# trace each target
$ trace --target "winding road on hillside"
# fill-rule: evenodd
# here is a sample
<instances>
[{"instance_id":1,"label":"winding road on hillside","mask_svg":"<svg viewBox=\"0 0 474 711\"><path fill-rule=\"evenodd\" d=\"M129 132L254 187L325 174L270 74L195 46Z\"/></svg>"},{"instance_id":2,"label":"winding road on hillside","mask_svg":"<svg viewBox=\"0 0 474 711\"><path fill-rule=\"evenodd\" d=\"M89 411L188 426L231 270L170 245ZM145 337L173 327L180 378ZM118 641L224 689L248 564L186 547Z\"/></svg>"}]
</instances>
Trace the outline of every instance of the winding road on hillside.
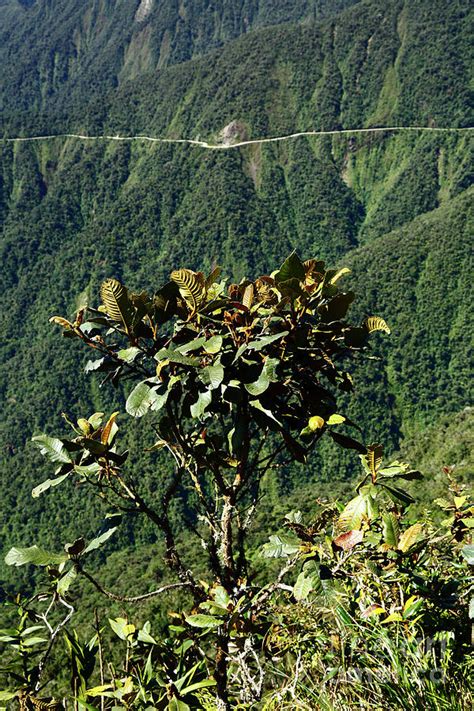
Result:
<instances>
[{"instance_id":1,"label":"winding road on hillside","mask_svg":"<svg viewBox=\"0 0 474 711\"><path fill-rule=\"evenodd\" d=\"M186 144L212 150L228 150L253 145L284 141L304 137L340 135L340 134L353 135L366 133L423 131L436 132L464 132L474 131L473 127L444 128L440 127L414 126L396 126L392 127L381 127L316 131L305 131L273 137L243 140L234 142L228 141L214 144L197 139L152 137L145 135L124 136L118 135L101 135L93 136L71 133L39 136L21 137L4 137L0 142L28 142L70 138L88 141L96 141L103 140L128 142L133 141L141 141L157 143Z\"/></svg>"}]
</instances>

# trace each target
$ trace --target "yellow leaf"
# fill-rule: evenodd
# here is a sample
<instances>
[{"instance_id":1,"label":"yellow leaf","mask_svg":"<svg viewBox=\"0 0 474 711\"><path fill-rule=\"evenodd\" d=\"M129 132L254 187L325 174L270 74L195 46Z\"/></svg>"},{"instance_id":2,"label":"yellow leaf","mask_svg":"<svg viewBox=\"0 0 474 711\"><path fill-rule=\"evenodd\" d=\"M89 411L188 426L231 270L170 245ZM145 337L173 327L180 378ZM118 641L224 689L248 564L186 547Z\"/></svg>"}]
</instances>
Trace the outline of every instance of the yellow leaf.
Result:
<instances>
[{"instance_id":1,"label":"yellow leaf","mask_svg":"<svg viewBox=\"0 0 474 711\"><path fill-rule=\"evenodd\" d=\"M314 416L309 419L308 424L310 430L315 431L322 428L324 426L325 422L323 418L319 416Z\"/></svg>"},{"instance_id":2,"label":"yellow leaf","mask_svg":"<svg viewBox=\"0 0 474 711\"><path fill-rule=\"evenodd\" d=\"M378 444L373 444L367 446L367 454L364 456L370 471L374 478L380 466L382 461L383 449L382 445Z\"/></svg>"},{"instance_id":3,"label":"yellow leaf","mask_svg":"<svg viewBox=\"0 0 474 711\"><path fill-rule=\"evenodd\" d=\"M391 333L390 329L384 319L380 317L374 316L370 316L365 320L364 324L369 333L376 331L382 331L388 334Z\"/></svg>"},{"instance_id":4,"label":"yellow leaf","mask_svg":"<svg viewBox=\"0 0 474 711\"><path fill-rule=\"evenodd\" d=\"M339 414L332 414L327 421L328 426L329 425L333 425L340 424L344 422L346 418L343 416Z\"/></svg>"},{"instance_id":5,"label":"yellow leaf","mask_svg":"<svg viewBox=\"0 0 474 711\"><path fill-rule=\"evenodd\" d=\"M80 429L83 433L83 434L87 436L91 431L92 427L90 423L87 419L83 418L79 418L77 421L77 424Z\"/></svg>"},{"instance_id":6,"label":"yellow leaf","mask_svg":"<svg viewBox=\"0 0 474 711\"><path fill-rule=\"evenodd\" d=\"M391 613L388 617L383 620L382 619L382 624L385 624L393 622L403 621L403 618L401 614L397 612L393 612L395 613Z\"/></svg>"},{"instance_id":7,"label":"yellow leaf","mask_svg":"<svg viewBox=\"0 0 474 711\"><path fill-rule=\"evenodd\" d=\"M367 618L376 615L380 615L386 612L385 608L382 607L376 604L372 604L366 609L362 612L362 616L363 618Z\"/></svg>"},{"instance_id":8,"label":"yellow leaf","mask_svg":"<svg viewBox=\"0 0 474 711\"><path fill-rule=\"evenodd\" d=\"M406 613L407 611L413 603L419 600L415 595L413 595L406 601L404 605L403 612Z\"/></svg>"},{"instance_id":9,"label":"yellow leaf","mask_svg":"<svg viewBox=\"0 0 474 711\"><path fill-rule=\"evenodd\" d=\"M129 296L127 288L116 279L109 278L102 283L100 289L101 300L107 314L113 320L123 324L127 333L131 327L133 322L135 311Z\"/></svg>"},{"instance_id":10,"label":"yellow leaf","mask_svg":"<svg viewBox=\"0 0 474 711\"><path fill-rule=\"evenodd\" d=\"M456 509L460 509L464 504L467 500L467 496L463 496L459 497L455 496L454 498L454 502Z\"/></svg>"},{"instance_id":11,"label":"yellow leaf","mask_svg":"<svg viewBox=\"0 0 474 711\"><path fill-rule=\"evenodd\" d=\"M108 444L111 436L113 426L116 418L120 411L116 411L111 415L102 432L101 439L102 444Z\"/></svg>"},{"instance_id":12,"label":"yellow leaf","mask_svg":"<svg viewBox=\"0 0 474 711\"><path fill-rule=\"evenodd\" d=\"M351 270L346 267L342 267L332 278L331 277L330 284L336 284L336 283L339 279L339 278L348 273L350 273Z\"/></svg>"},{"instance_id":13,"label":"yellow leaf","mask_svg":"<svg viewBox=\"0 0 474 711\"><path fill-rule=\"evenodd\" d=\"M62 317L58 316L54 316L49 319L49 323L54 323L68 330L73 329L73 324L66 319Z\"/></svg>"},{"instance_id":14,"label":"yellow leaf","mask_svg":"<svg viewBox=\"0 0 474 711\"><path fill-rule=\"evenodd\" d=\"M417 541L423 529L421 524L418 523L413 525L404 531L400 537L398 545L398 549L404 552L408 551Z\"/></svg>"}]
</instances>

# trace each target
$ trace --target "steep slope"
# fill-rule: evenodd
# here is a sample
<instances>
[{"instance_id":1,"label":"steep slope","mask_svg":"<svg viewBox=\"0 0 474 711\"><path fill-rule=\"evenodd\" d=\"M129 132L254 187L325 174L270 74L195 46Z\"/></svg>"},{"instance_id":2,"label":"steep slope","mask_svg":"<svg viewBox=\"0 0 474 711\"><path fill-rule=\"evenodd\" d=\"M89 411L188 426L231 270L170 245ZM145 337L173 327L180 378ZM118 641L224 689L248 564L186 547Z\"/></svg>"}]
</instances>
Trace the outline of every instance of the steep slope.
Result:
<instances>
[{"instance_id":1,"label":"steep slope","mask_svg":"<svg viewBox=\"0 0 474 711\"><path fill-rule=\"evenodd\" d=\"M295 0L291 2L272 0L225 0L216 4L201 0L70 0L1 0L0 5L0 64L4 72L0 98L0 112L3 127L11 122L28 130L33 116L51 106L61 109L61 121L68 116L68 107L76 102L82 105L131 78L135 79L147 71L154 71L168 65L182 62L224 44L256 27L301 20L307 22L333 15L358 0Z\"/></svg>"},{"instance_id":2,"label":"steep slope","mask_svg":"<svg viewBox=\"0 0 474 711\"><path fill-rule=\"evenodd\" d=\"M76 497L73 510L89 530L77 531L75 520L63 521L68 492L39 501L30 499L31 487L45 477L44 463L26 442L37 430L61 431L63 409L75 417L120 403L121 393L99 388L100 380L83 374L84 354L63 341L47 322L52 313L71 314L86 300L96 304L99 282L114 274L133 288L154 288L176 265L209 267L215 259L235 278L269 269L292 249L333 262L351 263L360 316L375 312L387 317L394 334L379 346L384 361L361 368L357 383L360 393L353 412L370 440L381 438L394 450L402 436L468 404L466 373L469 346L467 274L468 237L472 232L470 134L385 133L355 137L311 138L223 151L211 151L182 145L63 140L1 144L0 207L3 278L0 370L4 418L1 424L3 516L0 526L1 545L32 541L38 536L57 545L68 536L93 533L98 524L98 506ZM142 77L95 101L77 84L66 82L68 92L46 100L43 113L25 104L23 116L10 104L11 126L63 131L67 128L214 137L234 119L250 137L307 128L372 125L386 122L459 126L469 123L466 56L463 41L468 3L384 2L373 0L361 3L323 25L277 27L249 34L206 57ZM329 457L315 462L313 472L286 471L288 489L308 479L348 475L345 459L335 466ZM157 487L153 460L140 461L143 486ZM417 40L422 30L428 32L434 53L425 52ZM150 541L148 531L128 531L127 535ZM448 82L453 100L445 101ZM446 25L453 37L438 30ZM132 430L130 445L138 442Z\"/></svg>"}]
</instances>

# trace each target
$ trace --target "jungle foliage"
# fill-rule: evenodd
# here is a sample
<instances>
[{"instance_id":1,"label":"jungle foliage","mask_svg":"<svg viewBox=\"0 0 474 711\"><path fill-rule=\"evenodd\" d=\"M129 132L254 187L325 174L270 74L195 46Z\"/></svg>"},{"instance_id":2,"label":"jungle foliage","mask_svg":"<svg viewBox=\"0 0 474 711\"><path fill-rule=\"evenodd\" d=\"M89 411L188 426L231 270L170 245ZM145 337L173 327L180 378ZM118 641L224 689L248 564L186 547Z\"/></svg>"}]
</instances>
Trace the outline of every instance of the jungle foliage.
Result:
<instances>
[{"instance_id":1,"label":"jungle foliage","mask_svg":"<svg viewBox=\"0 0 474 711\"><path fill-rule=\"evenodd\" d=\"M198 709L273 708L297 700L302 708L343 708L356 704L390 703L397 708L469 708L469 616L473 614L468 566L473 563L471 537L474 506L447 468L447 497L436 502L446 516L438 528L425 513L417 519L411 512L415 500L403 484L420 480L423 474L401 461L384 462L381 444L363 445L361 427L340 411L339 394L352 392L351 362L367 353L370 334L391 331L383 318L371 315L355 326L346 319L354 294L339 287L349 269L327 269L321 260L301 261L294 251L274 273L227 285L218 266L207 275L187 269L173 270L167 283L153 293L131 291L113 277L102 282L99 308L80 308L72 321L58 315L51 318L68 340L79 340L95 354L85 370L103 372L110 384L127 381L126 413L156 433L148 455L163 449L174 464L172 472L156 471L154 492L140 482L140 471L120 442L117 411L106 417L103 412L65 422L73 432L68 436L35 435L33 442L55 466L55 474L31 491L35 498L60 485L96 494L106 515L98 535L87 542L82 535L56 553L37 545L11 548L6 557L7 565L46 567L46 577L32 596L6 595L6 610L18 614L1 633L4 701L18 700L21 708L61 708L72 701L77 709L116 708ZM256 545L255 516L261 504L262 486L288 458L306 464L323 436L358 454L364 472L350 501L317 501L307 522L300 511L286 512L283 532L274 531L263 546ZM105 589L88 563L128 516L147 518L159 531L165 545L164 560L171 578L157 589L132 596ZM129 617L109 618L110 628L121 644L109 642L98 614L88 624L95 634L85 643L85 623L75 628L76 584L84 578L104 597L133 606L178 589L187 591L183 608L167 609L172 621L163 635ZM186 490L187 510L180 525L200 543L204 563L185 561L172 508ZM262 565L264 560L286 559L282 566Z\"/></svg>"}]
</instances>

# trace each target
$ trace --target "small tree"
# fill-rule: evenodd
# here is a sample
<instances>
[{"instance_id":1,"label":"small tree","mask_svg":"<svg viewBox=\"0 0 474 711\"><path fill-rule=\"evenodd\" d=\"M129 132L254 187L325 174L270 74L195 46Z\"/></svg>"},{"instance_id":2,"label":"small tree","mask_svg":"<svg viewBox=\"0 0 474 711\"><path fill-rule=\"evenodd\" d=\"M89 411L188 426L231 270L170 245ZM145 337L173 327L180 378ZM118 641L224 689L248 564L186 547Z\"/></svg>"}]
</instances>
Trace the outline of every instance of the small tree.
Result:
<instances>
[{"instance_id":1,"label":"small tree","mask_svg":"<svg viewBox=\"0 0 474 711\"><path fill-rule=\"evenodd\" d=\"M326 270L324 263L313 259L303 262L294 252L274 274L226 286L217 267L209 276L183 268L172 272L170 281L153 295L131 292L116 279L107 279L101 286L101 306L79 311L74 322L55 316L51 320L63 328L65 337L79 339L100 357L87 365L88 371L103 372L115 386L121 381L135 381L126 401L126 412L135 419L147 416L157 438L152 450L166 450L174 462L174 475L164 482L158 497L144 493L117 442L117 411L104 421L101 412L72 423L73 437L56 439L42 434L33 440L58 467L55 478L47 480L33 491L36 497L51 487L72 479L87 483L118 513L128 512L144 514L160 531L166 545L166 563L176 580L154 592L130 598L106 591L84 564L88 553L103 544L115 529L114 525L87 546L82 538L67 546L64 554L52 556L40 548L12 549L6 559L11 564L33 562L50 566L56 601L68 607L67 591L75 576L83 575L101 592L117 600L135 602L182 587L189 591L194 607L185 617L180 636L193 640L193 661L205 662L207 675L190 685L189 666L183 674L187 681L167 685L163 705L184 703L185 696L215 683L218 709L231 708L229 670L232 666L248 677L248 654L253 655L257 677L259 662L251 643L259 612L294 562L291 556L278 577L263 586L253 586L247 539L258 503L261 481L275 465L296 460L304 465L319 440L327 434L337 444L367 454L367 448L338 429L353 424L339 412L336 394L352 390L352 379L345 368L353 355L365 349L372 330L390 331L382 318L370 317L356 327L345 320L355 294L339 290L338 282L348 269ZM196 514L189 530L199 538L208 558L209 579L203 582L183 560L170 512L174 498L191 489L188 499ZM32 685L39 690L44 657ZM122 639L134 637L122 621ZM261 693L261 682L252 684L255 698ZM68 608L66 617L56 623L58 632L69 618ZM285 546L282 540L274 537L272 546Z\"/></svg>"}]
</instances>

